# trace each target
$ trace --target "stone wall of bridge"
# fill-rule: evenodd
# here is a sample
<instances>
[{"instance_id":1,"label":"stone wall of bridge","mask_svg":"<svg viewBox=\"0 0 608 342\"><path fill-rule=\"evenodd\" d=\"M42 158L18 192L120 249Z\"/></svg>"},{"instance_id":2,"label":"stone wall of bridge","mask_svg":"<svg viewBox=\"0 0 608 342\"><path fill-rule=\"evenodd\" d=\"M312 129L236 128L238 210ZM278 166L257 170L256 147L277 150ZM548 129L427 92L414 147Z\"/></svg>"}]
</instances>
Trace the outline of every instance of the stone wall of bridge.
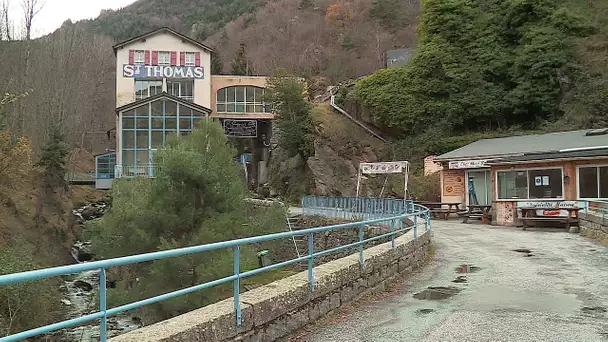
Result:
<instances>
[{"instance_id":1,"label":"stone wall of bridge","mask_svg":"<svg viewBox=\"0 0 608 342\"><path fill-rule=\"evenodd\" d=\"M590 213L586 218L584 214L580 213L580 233L584 236L591 238L596 239L603 243L608 243L608 220L603 220L600 214L596 215Z\"/></svg>"},{"instance_id":2,"label":"stone wall of bridge","mask_svg":"<svg viewBox=\"0 0 608 342\"><path fill-rule=\"evenodd\" d=\"M397 238L395 250L389 242L366 249L365 254L365 265L361 267L358 254L354 254L314 267L315 291L311 293L306 271L255 289L242 293L240 297L243 323L241 327L236 326L234 303L232 298L221 301L168 320L133 331L110 340L111 342L168 341L272 341L288 335L325 315L362 296L378 291L383 291L388 283L399 278L406 277L425 263L429 255L432 234L430 230L425 232L424 228L419 230L416 241L411 231Z\"/></svg>"}]
</instances>

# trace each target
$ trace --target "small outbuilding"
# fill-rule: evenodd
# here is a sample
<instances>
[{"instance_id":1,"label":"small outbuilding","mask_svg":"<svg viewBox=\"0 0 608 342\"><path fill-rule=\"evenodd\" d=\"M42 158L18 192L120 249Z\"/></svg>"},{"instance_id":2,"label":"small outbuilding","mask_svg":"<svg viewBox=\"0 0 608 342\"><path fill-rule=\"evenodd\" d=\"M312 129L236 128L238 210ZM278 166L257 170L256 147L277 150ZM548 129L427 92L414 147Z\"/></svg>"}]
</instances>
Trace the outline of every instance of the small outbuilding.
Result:
<instances>
[{"instance_id":1,"label":"small outbuilding","mask_svg":"<svg viewBox=\"0 0 608 342\"><path fill-rule=\"evenodd\" d=\"M606 129L583 130L479 140L471 144L436 157L434 161L442 163L441 178L442 202L459 202L465 205L493 205L492 221L499 225L514 225L522 214L517 208L530 207L549 207L564 208L576 206L584 207L587 201L608 199L608 128Z\"/></svg>"}]
</instances>

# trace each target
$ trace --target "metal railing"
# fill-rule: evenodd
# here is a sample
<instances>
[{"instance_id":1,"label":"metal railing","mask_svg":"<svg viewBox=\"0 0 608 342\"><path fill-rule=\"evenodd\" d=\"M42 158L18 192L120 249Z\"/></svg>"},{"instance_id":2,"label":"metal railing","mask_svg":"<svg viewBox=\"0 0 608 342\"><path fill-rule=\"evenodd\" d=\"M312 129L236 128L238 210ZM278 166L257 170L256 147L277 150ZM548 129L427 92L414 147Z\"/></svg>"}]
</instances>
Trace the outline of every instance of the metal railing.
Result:
<instances>
[{"instance_id":1,"label":"metal railing","mask_svg":"<svg viewBox=\"0 0 608 342\"><path fill-rule=\"evenodd\" d=\"M602 224L608 215L608 201L600 200L585 200L585 206L584 211L585 217L592 215L602 219Z\"/></svg>"},{"instance_id":2,"label":"metal railing","mask_svg":"<svg viewBox=\"0 0 608 342\"><path fill-rule=\"evenodd\" d=\"M430 229L430 217L428 208L413 204L411 212L398 214L392 217L386 217L357 222L265 235L183 248L124 257L73 265L50 268L0 276L0 287L23 282L94 270L99 270L99 311L94 313L37 328L0 338L0 342L15 341L100 319L100 341L107 342L107 318L123 312L229 282L233 282L233 290L234 308L236 315L236 325L240 326L242 322L240 303L240 279L263 272L301 262L307 261L310 290L314 292L314 274L313 267L315 258L352 247L358 247L359 261L363 267L365 261L364 250L364 244L373 241L390 237L394 249L396 235L411 229L415 240L417 238L418 218L422 218L425 231ZM233 248L234 258L234 270L233 275L135 302L111 308L107 308L106 270L109 268L198 253L221 249ZM294 236L307 236L307 254L293 259L246 271L241 270L240 254L241 246L284 238L290 238ZM359 241L341 246L314 252L314 234L342 229L357 229ZM387 224L391 232L364 239L365 226L376 224ZM407 218L412 218L413 224L412 228L404 226L403 221Z\"/></svg>"},{"instance_id":3,"label":"metal railing","mask_svg":"<svg viewBox=\"0 0 608 342\"><path fill-rule=\"evenodd\" d=\"M304 215L313 215L350 220L354 220L369 219L383 217L388 217L400 214L413 212L414 201L395 198L367 197L346 197L324 196L305 196L300 200Z\"/></svg>"},{"instance_id":4,"label":"metal railing","mask_svg":"<svg viewBox=\"0 0 608 342\"><path fill-rule=\"evenodd\" d=\"M115 165L115 178L132 178L139 177L154 178L158 173L160 166L155 164L145 164L141 165L132 166L126 165Z\"/></svg>"}]
</instances>

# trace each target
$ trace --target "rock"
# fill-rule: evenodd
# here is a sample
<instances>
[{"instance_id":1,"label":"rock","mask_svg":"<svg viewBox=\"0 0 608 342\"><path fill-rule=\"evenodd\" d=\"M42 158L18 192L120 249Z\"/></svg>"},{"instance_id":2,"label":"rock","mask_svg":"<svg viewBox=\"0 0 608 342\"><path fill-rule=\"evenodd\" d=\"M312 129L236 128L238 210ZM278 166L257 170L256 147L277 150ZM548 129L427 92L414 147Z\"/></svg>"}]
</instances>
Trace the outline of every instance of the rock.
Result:
<instances>
[{"instance_id":1,"label":"rock","mask_svg":"<svg viewBox=\"0 0 608 342\"><path fill-rule=\"evenodd\" d=\"M72 305L71 301L70 301L66 299L61 299L61 303L62 303L67 306L71 306Z\"/></svg>"},{"instance_id":2,"label":"rock","mask_svg":"<svg viewBox=\"0 0 608 342\"><path fill-rule=\"evenodd\" d=\"M77 280L73 282L74 286L88 292L92 291L93 287L93 285L87 282L81 280Z\"/></svg>"},{"instance_id":3,"label":"rock","mask_svg":"<svg viewBox=\"0 0 608 342\"><path fill-rule=\"evenodd\" d=\"M308 159L307 164L312 173L316 188L314 192L317 195L355 195L356 191L356 183L357 171L352 162L341 157L338 153L328 146L322 143L315 142L315 156Z\"/></svg>"},{"instance_id":4,"label":"rock","mask_svg":"<svg viewBox=\"0 0 608 342\"><path fill-rule=\"evenodd\" d=\"M71 253L74 259L78 262L83 262L90 261L94 258L94 254L90 251L90 242L83 242L78 241L72 246L71 250Z\"/></svg>"},{"instance_id":5,"label":"rock","mask_svg":"<svg viewBox=\"0 0 608 342\"><path fill-rule=\"evenodd\" d=\"M81 214L82 218L87 221L90 220L101 217L103 214L103 208L98 206L90 205L86 207L85 207Z\"/></svg>"}]
</instances>

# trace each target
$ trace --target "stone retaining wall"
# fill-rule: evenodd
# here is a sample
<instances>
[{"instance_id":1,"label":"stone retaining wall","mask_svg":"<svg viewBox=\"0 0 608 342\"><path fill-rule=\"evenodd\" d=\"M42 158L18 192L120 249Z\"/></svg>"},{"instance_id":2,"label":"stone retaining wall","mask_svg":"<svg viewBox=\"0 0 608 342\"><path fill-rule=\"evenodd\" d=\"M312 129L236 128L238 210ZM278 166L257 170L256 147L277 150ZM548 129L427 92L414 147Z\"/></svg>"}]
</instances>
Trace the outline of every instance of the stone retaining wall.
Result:
<instances>
[{"instance_id":1,"label":"stone retaining wall","mask_svg":"<svg viewBox=\"0 0 608 342\"><path fill-rule=\"evenodd\" d=\"M240 297L243 323L241 327L236 327L233 298L231 298L117 337L110 340L111 342L168 341L273 341L299 329L362 295L384 290L388 282L406 276L423 265L429 254L432 232L421 229L418 233L418 238L414 242L412 231L396 239L396 248L392 250L390 242L366 249L364 268L359 265L359 255L355 254L314 267L315 291L311 293L306 271L255 289L242 293Z\"/></svg>"},{"instance_id":2,"label":"stone retaining wall","mask_svg":"<svg viewBox=\"0 0 608 342\"><path fill-rule=\"evenodd\" d=\"M584 236L599 240L600 242L608 244L608 219L602 222L602 218L591 214L584 218L585 215L581 215L580 220L580 233Z\"/></svg>"}]
</instances>

